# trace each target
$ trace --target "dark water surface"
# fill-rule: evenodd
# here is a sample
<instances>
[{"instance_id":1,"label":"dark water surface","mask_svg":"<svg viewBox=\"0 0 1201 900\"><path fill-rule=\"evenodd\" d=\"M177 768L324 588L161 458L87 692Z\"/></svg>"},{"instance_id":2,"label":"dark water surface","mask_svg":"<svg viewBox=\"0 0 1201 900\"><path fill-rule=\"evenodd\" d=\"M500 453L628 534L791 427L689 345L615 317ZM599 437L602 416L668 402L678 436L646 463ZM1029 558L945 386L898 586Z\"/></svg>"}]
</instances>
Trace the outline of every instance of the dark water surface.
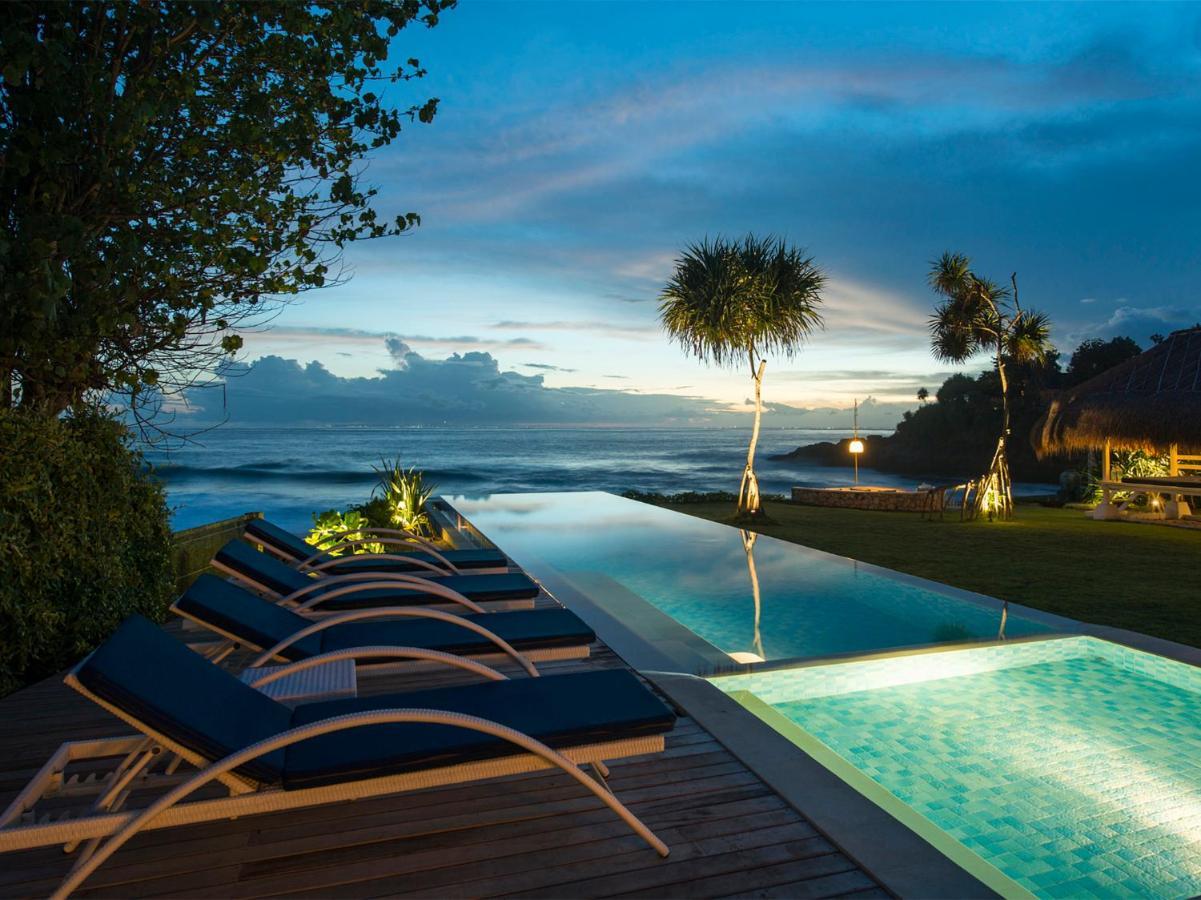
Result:
<instances>
[{"instance_id":1,"label":"dark water surface","mask_svg":"<svg viewBox=\"0 0 1201 900\"><path fill-rule=\"evenodd\" d=\"M185 528L256 509L284 526L299 529L309 526L313 512L365 501L377 480L372 468L383 457L399 457L405 466L422 468L442 493L481 497L494 493L595 490L619 493L629 489L659 492L737 490L750 429L618 428L255 428L225 426L197 437L197 443L169 452L154 450L147 455L167 484L175 528ZM851 484L852 468L818 466L796 461L771 461L767 457L802 445L845 437L843 432L809 429L764 429L757 468L764 491L785 493L794 485L827 486ZM860 479L866 483L912 487L924 480L943 482L954 480L935 472L924 478L882 474L864 466ZM1021 486L1038 493L1049 489Z\"/></svg>"}]
</instances>

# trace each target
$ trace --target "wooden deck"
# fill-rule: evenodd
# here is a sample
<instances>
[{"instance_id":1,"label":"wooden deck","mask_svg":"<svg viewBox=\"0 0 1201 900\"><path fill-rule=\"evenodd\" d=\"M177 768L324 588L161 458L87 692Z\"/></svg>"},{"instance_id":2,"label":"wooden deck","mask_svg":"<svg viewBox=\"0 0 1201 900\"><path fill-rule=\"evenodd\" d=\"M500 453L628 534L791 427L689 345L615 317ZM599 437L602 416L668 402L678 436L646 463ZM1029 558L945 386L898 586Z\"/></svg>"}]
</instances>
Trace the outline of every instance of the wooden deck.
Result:
<instances>
[{"instance_id":1,"label":"wooden deck","mask_svg":"<svg viewBox=\"0 0 1201 900\"><path fill-rule=\"evenodd\" d=\"M539 897L647 896L660 897L768 897L887 896L877 883L694 722L684 716L667 739L666 753L611 763L611 785L618 796L671 846L671 857L662 861L585 790L558 773L544 772L308 810L151 832L136 838L99 869L85 885L85 895L133 897L397 896L476 897L510 895ZM0 803L6 804L61 741L128 733L131 729L76 695L55 677L0 701ZM0 856L0 896L43 896L55 887L72 859L55 848ZM360 693L382 693L468 680L466 675L436 671L363 678ZM540 664L545 673L625 665L600 643L589 660Z\"/></svg>"}]
</instances>

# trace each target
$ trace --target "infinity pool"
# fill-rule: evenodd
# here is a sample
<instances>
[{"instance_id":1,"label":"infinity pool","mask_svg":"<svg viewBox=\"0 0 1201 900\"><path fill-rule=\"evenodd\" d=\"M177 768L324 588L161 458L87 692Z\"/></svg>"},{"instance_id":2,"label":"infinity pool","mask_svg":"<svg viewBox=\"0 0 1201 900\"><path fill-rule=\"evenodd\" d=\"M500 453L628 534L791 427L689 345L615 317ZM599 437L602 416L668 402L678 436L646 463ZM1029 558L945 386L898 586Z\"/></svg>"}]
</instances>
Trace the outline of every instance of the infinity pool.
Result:
<instances>
[{"instance_id":1,"label":"infinity pool","mask_svg":"<svg viewBox=\"0 0 1201 900\"><path fill-rule=\"evenodd\" d=\"M1002 895L1061 897L1189 897L1201 892L1201 670L1094 638L1071 637L804 667L715 678L710 681Z\"/></svg>"},{"instance_id":2,"label":"infinity pool","mask_svg":"<svg viewBox=\"0 0 1201 900\"><path fill-rule=\"evenodd\" d=\"M552 571L568 577L594 597L626 591L645 601L712 646L743 661L795 659L890 650L903 647L997 639L1002 625L1001 602L793 544L600 492L493 495L484 499L450 498L454 507L520 564L541 577ZM1008 638L1047 633L1054 629L1048 623L1009 613L1003 632Z\"/></svg>"}]
</instances>

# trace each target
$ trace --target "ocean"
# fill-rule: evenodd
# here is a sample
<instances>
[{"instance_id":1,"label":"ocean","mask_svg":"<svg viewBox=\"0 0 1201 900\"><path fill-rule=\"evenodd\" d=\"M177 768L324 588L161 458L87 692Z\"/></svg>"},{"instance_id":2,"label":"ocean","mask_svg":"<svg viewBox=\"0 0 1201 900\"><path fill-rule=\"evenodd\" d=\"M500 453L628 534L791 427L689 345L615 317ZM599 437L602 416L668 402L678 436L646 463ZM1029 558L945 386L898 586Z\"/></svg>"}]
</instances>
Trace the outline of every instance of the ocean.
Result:
<instances>
[{"instance_id":1,"label":"ocean","mask_svg":"<svg viewBox=\"0 0 1201 900\"><path fill-rule=\"evenodd\" d=\"M295 530L307 529L315 512L361 503L369 497L378 478L372 469L385 457L424 470L440 494L480 498L492 493L601 490L619 493L630 489L658 492L737 490L750 428L488 428L440 427L406 428L345 427L317 428L253 428L226 425L194 437L194 442L174 450L151 449L145 454L166 486L175 529L187 528L250 511L260 511L280 525ZM756 469L764 492L787 493L793 485L832 486L852 484L852 467L824 467L796 461L773 461L767 457L788 452L799 446L846 437L842 431L780 428L763 430ZM922 477L891 475L860 467L861 482L911 488L921 482L948 483L955 479L934 472ZM1054 486L1018 485L1021 493L1050 493Z\"/></svg>"}]
</instances>

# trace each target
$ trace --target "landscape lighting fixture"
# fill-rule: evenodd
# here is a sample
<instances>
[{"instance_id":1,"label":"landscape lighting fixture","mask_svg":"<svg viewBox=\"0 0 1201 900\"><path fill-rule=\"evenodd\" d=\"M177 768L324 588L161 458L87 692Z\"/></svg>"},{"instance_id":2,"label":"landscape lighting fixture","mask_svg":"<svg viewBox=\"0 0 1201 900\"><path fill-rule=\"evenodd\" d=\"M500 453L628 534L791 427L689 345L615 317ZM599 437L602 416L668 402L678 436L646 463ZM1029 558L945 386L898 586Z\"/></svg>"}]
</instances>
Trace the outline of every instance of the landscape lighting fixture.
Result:
<instances>
[{"instance_id":1,"label":"landscape lighting fixture","mask_svg":"<svg viewBox=\"0 0 1201 900\"><path fill-rule=\"evenodd\" d=\"M853 437L848 446L849 451L852 455L854 463L854 482L856 486L859 484L858 467L858 463L859 455L863 453L865 449L865 443L858 437L857 414L857 398L854 402Z\"/></svg>"}]
</instances>

